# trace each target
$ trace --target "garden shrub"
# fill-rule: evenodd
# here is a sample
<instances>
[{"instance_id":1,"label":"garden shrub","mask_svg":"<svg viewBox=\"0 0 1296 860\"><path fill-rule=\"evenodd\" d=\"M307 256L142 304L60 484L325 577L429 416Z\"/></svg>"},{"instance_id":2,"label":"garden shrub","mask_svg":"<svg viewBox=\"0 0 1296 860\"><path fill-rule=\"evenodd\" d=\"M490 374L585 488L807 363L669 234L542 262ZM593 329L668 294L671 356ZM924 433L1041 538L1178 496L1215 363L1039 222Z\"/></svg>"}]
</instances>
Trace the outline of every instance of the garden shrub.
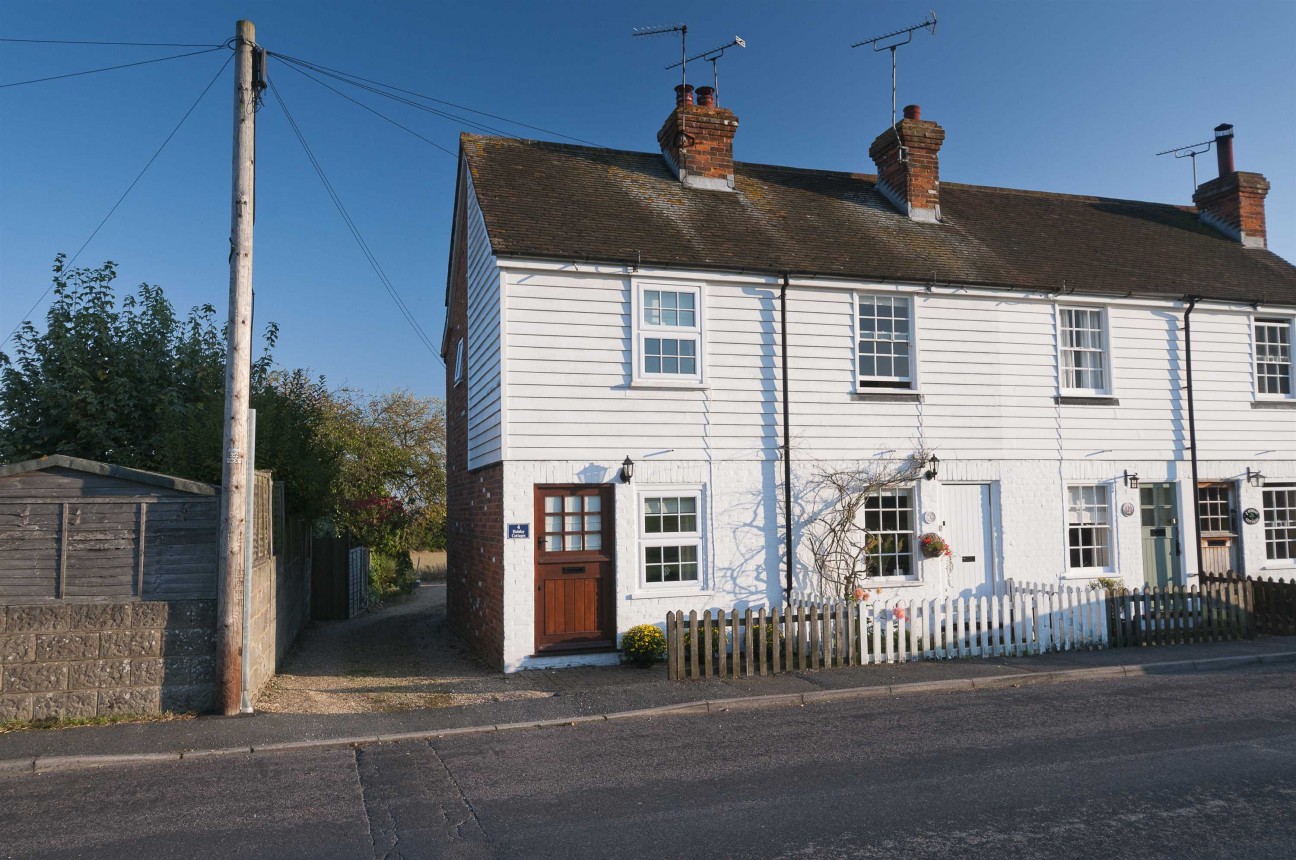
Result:
<instances>
[{"instance_id":1,"label":"garden shrub","mask_svg":"<svg viewBox=\"0 0 1296 860\"><path fill-rule=\"evenodd\" d=\"M372 551L370 566L370 587L376 601L383 601L396 596L410 594L418 584L418 576L408 553L402 553L391 555Z\"/></svg>"},{"instance_id":2,"label":"garden shrub","mask_svg":"<svg viewBox=\"0 0 1296 860\"><path fill-rule=\"evenodd\" d=\"M665 657L667 646L665 634L656 625L642 624L631 628L622 636L621 647L624 660L643 666L648 666Z\"/></svg>"}]
</instances>

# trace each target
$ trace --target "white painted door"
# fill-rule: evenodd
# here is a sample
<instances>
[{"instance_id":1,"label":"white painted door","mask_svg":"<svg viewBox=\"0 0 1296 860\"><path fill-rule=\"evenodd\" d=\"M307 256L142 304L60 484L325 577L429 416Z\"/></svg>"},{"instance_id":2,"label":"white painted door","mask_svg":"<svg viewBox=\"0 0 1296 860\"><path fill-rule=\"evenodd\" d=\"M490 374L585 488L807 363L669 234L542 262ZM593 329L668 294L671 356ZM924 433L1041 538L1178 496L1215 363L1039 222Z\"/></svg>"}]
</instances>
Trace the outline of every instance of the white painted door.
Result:
<instances>
[{"instance_id":1,"label":"white painted door","mask_svg":"<svg viewBox=\"0 0 1296 860\"><path fill-rule=\"evenodd\" d=\"M994 555L994 522L991 484L958 484L941 487L945 501L944 534L952 552L950 559L939 559L935 562L948 577L948 593L953 597L990 597L995 593L996 561Z\"/></svg>"}]
</instances>

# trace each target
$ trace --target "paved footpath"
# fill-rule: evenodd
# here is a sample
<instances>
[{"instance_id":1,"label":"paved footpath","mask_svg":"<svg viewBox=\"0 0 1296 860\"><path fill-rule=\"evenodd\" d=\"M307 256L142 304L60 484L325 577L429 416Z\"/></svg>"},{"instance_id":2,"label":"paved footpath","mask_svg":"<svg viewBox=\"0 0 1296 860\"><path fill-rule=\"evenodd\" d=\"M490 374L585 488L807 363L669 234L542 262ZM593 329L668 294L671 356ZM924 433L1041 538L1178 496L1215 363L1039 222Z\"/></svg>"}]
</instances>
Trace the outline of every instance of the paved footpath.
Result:
<instances>
[{"instance_id":1,"label":"paved footpath","mask_svg":"<svg viewBox=\"0 0 1296 860\"><path fill-rule=\"evenodd\" d=\"M496 701L458 707L380 713L318 714L262 714L240 717L203 716L193 720L0 734L0 776L121 764L136 760L172 760L218 754L279 751L323 745L343 747L359 742L422 738L554 724L652 716L675 711L701 713L865 699L1101 680L1114 685L1151 674L1180 674L1296 660L1296 637L1267 637L1248 641L1052 654L1027 658L971 659L848 668L739 679L680 682L666 681L664 668L611 667L544 672L543 685L521 678L518 685L553 689L546 698Z\"/></svg>"},{"instance_id":2,"label":"paved footpath","mask_svg":"<svg viewBox=\"0 0 1296 860\"><path fill-rule=\"evenodd\" d=\"M1296 662L1280 661L1192 671L929 695L890 696L596 722L566 727L452 735L428 740L210 757L0 778L0 857L390 858L618 858L622 857L939 858L1291 858L1296 827Z\"/></svg>"}]
</instances>

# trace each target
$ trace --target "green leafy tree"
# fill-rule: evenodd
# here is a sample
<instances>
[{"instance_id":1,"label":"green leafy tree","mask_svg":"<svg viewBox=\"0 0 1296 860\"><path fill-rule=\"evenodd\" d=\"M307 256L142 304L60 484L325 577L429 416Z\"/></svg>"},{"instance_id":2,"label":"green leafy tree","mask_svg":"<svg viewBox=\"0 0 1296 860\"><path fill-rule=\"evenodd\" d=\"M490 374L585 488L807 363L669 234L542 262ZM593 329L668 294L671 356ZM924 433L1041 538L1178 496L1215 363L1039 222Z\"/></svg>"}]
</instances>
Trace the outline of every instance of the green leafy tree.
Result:
<instances>
[{"instance_id":1,"label":"green leafy tree","mask_svg":"<svg viewBox=\"0 0 1296 860\"><path fill-rule=\"evenodd\" d=\"M324 432L340 455L332 491L337 501L335 520L339 529L349 531L358 541L387 553L400 554L413 549L444 547L445 493L445 404L437 398L415 396L407 391L396 391L373 397L345 390L335 394Z\"/></svg>"},{"instance_id":2,"label":"green leafy tree","mask_svg":"<svg viewBox=\"0 0 1296 860\"><path fill-rule=\"evenodd\" d=\"M201 305L179 319L160 287L144 284L118 302L114 287L116 265L110 261L98 268L67 268L61 254L54 265L54 298L42 333L28 321L18 331L12 355L0 354L0 462L60 453L216 483L220 481L225 379L225 332L212 305ZM322 377L273 367L272 355L279 329L272 323L265 329L263 353L252 367L251 404L257 411L257 464L285 482L286 504L296 514L350 532L358 541L398 557L411 549L443 546L445 507L445 415L442 401L398 391L371 398L349 389L331 393Z\"/></svg>"}]
</instances>

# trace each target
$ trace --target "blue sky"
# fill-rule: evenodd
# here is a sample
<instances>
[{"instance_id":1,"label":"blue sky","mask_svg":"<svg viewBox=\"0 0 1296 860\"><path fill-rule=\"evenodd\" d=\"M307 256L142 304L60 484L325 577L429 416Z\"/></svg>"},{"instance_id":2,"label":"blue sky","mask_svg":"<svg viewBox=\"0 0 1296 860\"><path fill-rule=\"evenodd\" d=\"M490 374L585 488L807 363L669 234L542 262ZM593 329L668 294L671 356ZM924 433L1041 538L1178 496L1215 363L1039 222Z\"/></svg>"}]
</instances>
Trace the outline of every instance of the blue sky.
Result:
<instances>
[{"instance_id":1,"label":"blue sky","mask_svg":"<svg viewBox=\"0 0 1296 860\"><path fill-rule=\"evenodd\" d=\"M691 48L704 49L741 35L750 45L721 61L721 97L743 121L734 149L739 160L871 173L866 146L890 122L888 55L848 47L854 41L919 22L934 2L661 3L551 2L205 2L7 3L0 37L218 43L231 37L237 17L251 18L266 48L616 148L654 150L656 132L671 105L677 42L629 38L632 27L687 22ZM937 5L938 34L921 33L900 53L899 105L916 102L948 131L940 166L945 180L1189 204L1190 164L1153 153L1210 137L1217 122L1236 125L1237 168L1265 173L1273 185L1267 205L1271 249L1296 261L1296 4L1288 2L962 2ZM78 248L224 61L223 52L130 69L0 90L0 338L7 334L46 286L54 253ZM274 319L282 327L279 362L323 373L332 384L442 395L444 375L388 298L329 201L272 98L259 115L255 276L258 324ZM272 61L270 72L355 221L423 328L440 343L455 159ZM121 284L160 283L180 310L208 301L224 311L228 288L231 74L229 68L77 263L118 262ZM0 44L0 84L176 53L184 49ZM453 151L461 125L358 91L347 92ZM1198 159L1201 180L1215 176L1214 154ZM484 119L520 137L545 135ZM703 84L711 67L698 63L689 78Z\"/></svg>"}]
</instances>

